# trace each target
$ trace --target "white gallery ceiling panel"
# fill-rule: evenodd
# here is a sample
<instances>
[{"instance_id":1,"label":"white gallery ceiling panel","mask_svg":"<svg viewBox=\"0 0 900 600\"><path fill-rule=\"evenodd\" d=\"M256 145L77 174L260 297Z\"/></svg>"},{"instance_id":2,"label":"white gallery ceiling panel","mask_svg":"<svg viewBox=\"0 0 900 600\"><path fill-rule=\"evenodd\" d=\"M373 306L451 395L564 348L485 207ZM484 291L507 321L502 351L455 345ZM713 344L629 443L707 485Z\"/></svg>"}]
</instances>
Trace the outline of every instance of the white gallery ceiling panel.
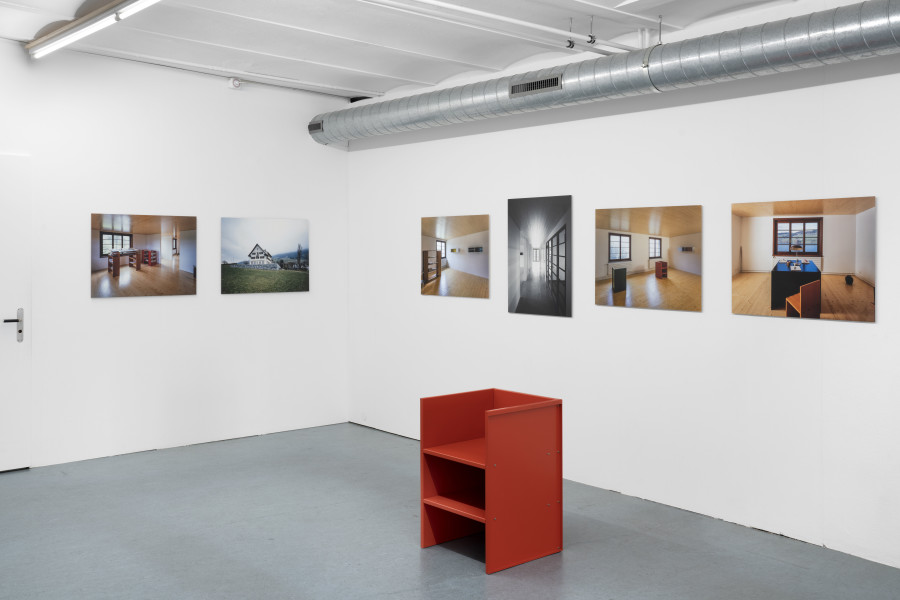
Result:
<instances>
[{"instance_id":1,"label":"white gallery ceiling panel","mask_svg":"<svg viewBox=\"0 0 900 600\"><path fill-rule=\"evenodd\" d=\"M655 39L658 15L664 16L664 33L709 17L762 4L785 3L789 0L244 0L162 0L146 9L75 43L64 51L79 51L348 97L377 97L393 90L422 91L458 75L481 74L488 76L524 60L555 53L561 56L582 53L591 46L566 47L566 38L527 24L575 33L634 47ZM0 0L0 37L21 42L28 42L51 29L51 25L70 21L108 3L100 0ZM54 60L52 54L40 60Z\"/></svg>"}]
</instances>

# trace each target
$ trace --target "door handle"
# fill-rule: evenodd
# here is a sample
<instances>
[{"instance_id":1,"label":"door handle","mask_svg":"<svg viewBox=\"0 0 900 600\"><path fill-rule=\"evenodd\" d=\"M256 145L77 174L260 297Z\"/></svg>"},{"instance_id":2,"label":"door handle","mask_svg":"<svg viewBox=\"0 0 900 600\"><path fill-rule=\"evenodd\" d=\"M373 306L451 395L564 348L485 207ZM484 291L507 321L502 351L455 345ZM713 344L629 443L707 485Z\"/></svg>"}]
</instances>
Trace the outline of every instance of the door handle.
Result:
<instances>
[{"instance_id":1,"label":"door handle","mask_svg":"<svg viewBox=\"0 0 900 600\"><path fill-rule=\"evenodd\" d=\"M24 338L23 331L24 333L24 309L20 307L17 311L17 319L4 319L3 323L17 323L17 338L18 342L22 342Z\"/></svg>"}]
</instances>

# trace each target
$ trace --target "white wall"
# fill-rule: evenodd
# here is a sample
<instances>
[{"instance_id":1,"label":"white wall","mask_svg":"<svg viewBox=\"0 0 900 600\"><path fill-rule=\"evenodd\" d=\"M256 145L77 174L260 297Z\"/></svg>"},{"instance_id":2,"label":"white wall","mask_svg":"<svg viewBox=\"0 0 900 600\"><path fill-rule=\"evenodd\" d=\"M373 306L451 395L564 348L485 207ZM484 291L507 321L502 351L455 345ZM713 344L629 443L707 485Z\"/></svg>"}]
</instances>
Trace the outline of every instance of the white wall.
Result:
<instances>
[{"instance_id":1,"label":"white wall","mask_svg":"<svg viewBox=\"0 0 900 600\"><path fill-rule=\"evenodd\" d=\"M856 215L856 260L854 272L859 277L874 286L876 285L876 214L877 206Z\"/></svg>"},{"instance_id":2,"label":"white wall","mask_svg":"<svg viewBox=\"0 0 900 600\"><path fill-rule=\"evenodd\" d=\"M825 215L823 219L822 232L822 251L821 264L822 272L828 274L847 274L855 272L856 264L856 215ZM741 217L741 241L743 252L743 272L766 272L771 271L773 264L773 217ZM805 217L811 215L779 215L779 218Z\"/></svg>"},{"instance_id":3,"label":"white wall","mask_svg":"<svg viewBox=\"0 0 900 600\"><path fill-rule=\"evenodd\" d=\"M100 238L99 231L95 230L91 230L91 272L100 271L105 271L108 267L108 258L100 256Z\"/></svg>"},{"instance_id":4,"label":"white wall","mask_svg":"<svg viewBox=\"0 0 900 600\"><path fill-rule=\"evenodd\" d=\"M304 132L309 115L343 106L342 100L247 84L238 92L227 89L222 79L64 51L37 62L27 60L19 44L0 41L0 107L0 151L31 155L35 174L33 239L43 240L25 249L33 255L33 398L34 418L33 466L347 421L347 152L318 146ZM198 219L198 288L196 296L91 299L88 269L98 251L89 232L91 212L196 215ZM219 290L220 220L222 216L308 217L315 264L310 293L221 296ZM101 368L110 359L120 364L125 356L138 368ZM60 250L73 250L73 262L60 263ZM156 367L137 366L141 356L151 356ZM255 368L266 374L246 375ZM307 180L297 187L298 175Z\"/></svg>"},{"instance_id":5,"label":"white wall","mask_svg":"<svg viewBox=\"0 0 900 600\"><path fill-rule=\"evenodd\" d=\"M594 249L595 265L594 271L596 280L606 279L610 277L612 272L609 266L609 233L623 233L631 236L631 252L632 260L612 263L612 267L619 268L625 267L628 274L646 272L655 270L655 261L660 260L668 262L672 260L672 245L669 237L653 236L661 239L661 254L662 258L649 260L649 235L645 234L603 229L595 229L595 245Z\"/></svg>"},{"instance_id":6,"label":"white wall","mask_svg":"<svg viewBox=\"0 0 900 600\"><path fill-rule=\"evenodd\" d=\"M489 231L483 231L447 240L449 267L460 271L481 277L489 278L489 258L490 254L489 239ZM468 253L468 247L483 247L483 253ZM451 252L452 248L459 248L458 252Z\"/></svg>"},{"instance_id":7,"label":"white wall","mask_svg":"<svg viewBox=\"0 0 900 600\"><path fill-rule=\"evenodd\" d=\"M881 277L877 324L770 319L731 315L731 203L877 195L880 221L892 223L900 218L900 180L896 176L896 130L884 125L895 121L900 79L894 56L813 71L644 97L508 118L520 128L486 121L356 145L350 156L350 255L366 252L366 232L390 229L384 250L402 262L388 272L354 274L354 286L384 292L350 297L351 420L417 438L419 397L493 386L564 398L565 477L783 534L900 567L900 478L885 476L900 470L900 407L894 391L900 387L894 344L900 329L900 278ZM518 264L518 230L507 224L507 198L572 194L575 268L573 319L507 314L508 297L500 293L479 304L422 299L404 274L415 268L406 249L415 243L422 215L490 213L494 245L509 251L490 256L491 273L500 280ZM594 305L595 209L611 206L655 206L661 197L670 205L704 205L704 247L722 250L704 253L703 312L625 311ZM807 352L789 357L806 375L800 379L781 367L787 357L773 351L773 339L804 338ZM433 378L432 355L420 352L424 324L433 339L440 339L444 377ZM667 158L653 162L651 178L646 171L647 136L635 132L652 132L652 145ZM647 378L643 356L651 338L659 357L653 378ZM597 139L616 139L616 152L597 149ZM822 127L852 114L853 127ZM803 82L795 89L779 88L788 77ZM447 164L467 177L447 177ZM791 144L771 143L789 131ZM874 75L855 80L852 72ZM771 220L765 234L771 246Z\"/></svg>"},{"instance_id":8,"label":"white wall","mask_svg":"<svg viewBox=\"0 0 900 600\"><path fill-rule=\"evenodd\" d=\"M187 230L181 232L178 240L179 248L179 270L193 274L197 262L197 230Z\"/></svg>"},{"instance_id":9,"label":"white wall","mask_svg":"<svg viewBox=\"0 0 900 600\"><path fill-rule=\"evenodd\" d=\"M697 275L702 275L702 233L694 233L670 238L669 254L669 267ZM683 252L679 249L686 246L694 247L692 252Z\"/></svg>"}]
</instances>

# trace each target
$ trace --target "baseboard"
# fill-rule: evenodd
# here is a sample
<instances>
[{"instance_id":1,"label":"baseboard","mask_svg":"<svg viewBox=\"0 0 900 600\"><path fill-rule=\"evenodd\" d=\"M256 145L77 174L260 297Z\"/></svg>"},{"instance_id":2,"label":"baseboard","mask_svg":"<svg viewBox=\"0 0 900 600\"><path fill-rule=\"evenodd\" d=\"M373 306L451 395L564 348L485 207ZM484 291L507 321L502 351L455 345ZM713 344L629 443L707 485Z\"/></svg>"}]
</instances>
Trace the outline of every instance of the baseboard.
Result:
<instances>
[{"instance_id":1,"label":"baseboard","mask_svg":"<svg viewBox=\"0 0 900 600\"><path fill-rule=\"evenodd\" d=\"M875 289L876 285L865 278L859 275L854 273L853 276L854 277L866 283Z\"/></svg>"}]
</instances>

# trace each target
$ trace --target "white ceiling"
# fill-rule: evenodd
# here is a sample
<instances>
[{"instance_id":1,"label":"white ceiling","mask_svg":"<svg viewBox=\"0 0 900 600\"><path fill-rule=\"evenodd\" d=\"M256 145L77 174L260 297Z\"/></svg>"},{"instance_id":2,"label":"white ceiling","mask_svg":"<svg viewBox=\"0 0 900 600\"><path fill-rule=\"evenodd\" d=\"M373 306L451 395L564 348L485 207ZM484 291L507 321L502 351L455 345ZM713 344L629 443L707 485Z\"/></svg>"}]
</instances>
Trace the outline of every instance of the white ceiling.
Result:
<instances>
[{"instance_id":1,"label":"white ceiling","mask_svg":"<svg viewBox=\"0 0 900 600\"><path fill-rule=\"evenodd\" d=\"M564 48L565 39L506 23L485 20L421 4L419 0L164 0L149 8L69 47L75 50L347 97L376 97L393 90L420 90L465 73L491 75L520 61L552 53L582 53ZM713 16L786 0L631 0L620 8L638 16L629 16L603 9L622 4L622 0L445 0L458 5L568 31L572 21L574 31L630 45L639 45L638 28L653 27L646 19L662 14L667 25L682 27ZM0 0L0 37L26 43L51 24L71 20L105 3L95 0ZM428 17L396 8L400 5L429 11ZM387 2L390 7L370 2ZM40 60L54 60L53 54Z\"/></svg>"}]
</instances>

